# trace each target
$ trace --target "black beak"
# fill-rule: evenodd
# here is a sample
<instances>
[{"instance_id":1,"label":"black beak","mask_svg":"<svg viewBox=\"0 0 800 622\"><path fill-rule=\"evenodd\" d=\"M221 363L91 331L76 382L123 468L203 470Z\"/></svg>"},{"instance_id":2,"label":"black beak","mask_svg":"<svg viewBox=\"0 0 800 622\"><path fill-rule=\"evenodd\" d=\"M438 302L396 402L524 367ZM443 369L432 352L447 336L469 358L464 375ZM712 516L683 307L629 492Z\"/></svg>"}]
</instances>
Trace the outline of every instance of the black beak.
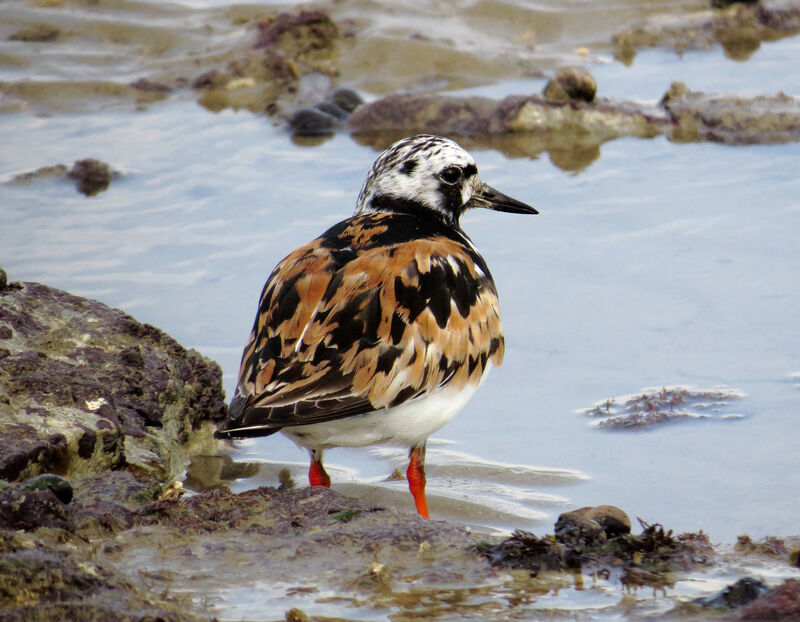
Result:
<instances>
[{"instance_id":1,"label":"black beak","mask_svg":"<svg viewBox=\"0 0 800 622\"><path fill-rule=\"evenodd\" d=\"M538 210L524 203L506 195L499 191L484 183L480 182L481 186L479 190L474 193L467 206L468 208L475 207L481 207L497 211L520 214L539 214Z\"/></svg>"}]
</instances>

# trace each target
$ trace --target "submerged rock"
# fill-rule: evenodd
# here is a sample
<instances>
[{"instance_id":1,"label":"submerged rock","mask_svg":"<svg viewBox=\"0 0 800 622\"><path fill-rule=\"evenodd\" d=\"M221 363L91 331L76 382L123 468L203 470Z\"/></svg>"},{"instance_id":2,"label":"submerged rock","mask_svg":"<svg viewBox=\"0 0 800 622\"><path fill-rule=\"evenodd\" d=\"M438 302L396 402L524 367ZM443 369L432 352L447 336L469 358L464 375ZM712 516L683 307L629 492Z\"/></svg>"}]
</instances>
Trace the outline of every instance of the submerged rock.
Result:
<instances>
[{"instance_id":1,"label":"submerged rock","mask_svg":"<svg viewBox=\"0 0 800 622\"><path fill-rule=\"evenodd\" d=\"M583 101L553 102L540 95L515 95L499 100L476 96L464 97L428 95L402 94L388 96L357 108L349 119L349 129L356 134L372 132L401 131L407 133L418 131L450 135L464 135L516 133L553 134L568 133L600 142L621 136L651 137L663 132L665 120L657 111L637 104L598 99L590 103Z\"/></svg>"},{"instance_id":2,"label":"submerged rock","mask_svg":"<svg viewBox=\"0 0 800 622\"><path fill-rule=\"evenodd\" d=\"M199 101L206 108L217 111L227 108L245 108L254 112L274 114L278 111L277 101L290 101L298 90L301 77L315 73L332 76L337 72L335 60L341 35L340 28L324 9L312 9L291 13L280 13L276 15L263 15L256 22L255 40L249 47L231 51L229 60L225 66L205 70L192 81L193 87L203 91ZM318 128L308 133L320 133ZM304 124L298 121L298 126L302 128Z\"/></svg>"},{"instance_id":3,"label":"submerged rock","mask_svg":"<svg viewBox=\"0 0 800 622\"><path fill-rule=\"evenodd\" d=\"M101 303L36 283L12 283L0 292L0 477L9 480L23 480L47 471L70 477L124 468L166 479L180 474L188 462L186 451L204 422L222 418L225 407L219 367L192 350L186 350L163 332Z\"/></svg>"},{"instance_id":4,"label":"submerged rock","mask_svg":"<svg viewBox=\"0 0 800 622\"><path fill-rule=\"evenodd\" d=\"M518 149L529 156L547 149L557 164L559 149L573 153L589 149L593 154L603 142L625 136L645 138L663 135L676 142L709 141L730 144L768 144L800 140L800 99L783 94L754 97L718 96L692 91L676 82L663 97L659 108L635 102L594 97L595 84L588 74L582 82L572 69L560 83L555 77L545 90L545 95L512 95L499 100L476 96L461 97L430 94L394 94L360 106L354 110L347 123L347 128L358 137L381 136L381 145L408 134L422 132L457 136L502 149L513 156ZM499 137L513 141L513 149L505 148ZM331 116L330 128L336 125Z\"/></svg>"},{"instance_id":5,"label":"submerged rock","mask_svg":"<svg viewBox=\"0 0 800 622\"><path fill-rule=\"evenodd\" d=\"M800 140L800 99L783 94L752 97L716 96L691 91L682 83L674 83L661 101L670 118L672 126L670 132L672 139L678 141L710 141L731 144L769 144Z\"/></svg>"},{"instance_id":6,"label":"submerged rock","mask_svg":"<svg viewBox=\"0 0 800 622\"><path fill-rule=\"evenodd\" d=\"M112 168L109 164L92 158L86 158L74 162L73 166L69 168L63 164L59 164L43 166L36 169L15 175L8 183L16 185L28 184L47 179L60 179L67 178L75 181L77 190L87 196L93 196L107 189L113 179L119 177L120 173Z\"/></svg>"},{"instance_id":7,"label":"submerged rock","mask_svg":"<svg viewBox=\"0 0 800 622\"><path fill-rule=\"evenodd\" d=\"M679 53L694 49L708 50L720 44L728 57L737 60L747 60L760 46L761 42L772 41L797 34L800 30L800 3L795 0L752 2L716 2L715 7L722 10L708 10L669 16L658 16L634 23L613 37L616 59L631 65L638 49L650 47L663 47L672 49Z\"/></svg>"}]
</instances>

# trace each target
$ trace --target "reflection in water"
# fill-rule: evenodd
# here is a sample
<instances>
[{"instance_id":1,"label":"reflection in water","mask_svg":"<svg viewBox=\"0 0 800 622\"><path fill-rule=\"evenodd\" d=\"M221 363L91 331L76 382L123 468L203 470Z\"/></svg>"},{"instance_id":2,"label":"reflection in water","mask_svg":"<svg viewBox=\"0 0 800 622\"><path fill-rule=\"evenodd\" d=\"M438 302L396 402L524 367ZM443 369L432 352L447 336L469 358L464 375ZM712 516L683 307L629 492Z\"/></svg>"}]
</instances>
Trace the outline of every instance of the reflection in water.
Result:
<instances>
[{"instance_id":1,"label":"reflection in water","mask_svg":"<svg viewBox=\"0 0 800 622\"><path fill-rule=\"evenodd\" d=\"M433 447L427 450L426 467L429 505L434 518L468 524L478 530L505 533L519 526L548 528L549 517L566 506L567 499L557 493L560 488L572 486L586 480L586 476L576 471L542 468L493 462L456 451ZM238 492L260 486L291 486L290 481L306 485L307 463L258 460L250 462L235 462L231 456L195 457L187 473L186 487L201 490L227 484ZM413 509L404 475L390 466L385 469L385 475L366 478L356 470L326 463L337 492L377 506ZM407 458L407 449L382 447L371 450L371 454L392 465L404 462ZM233 457L246 453L240 449Z\"/></svg>"}]
</instances>

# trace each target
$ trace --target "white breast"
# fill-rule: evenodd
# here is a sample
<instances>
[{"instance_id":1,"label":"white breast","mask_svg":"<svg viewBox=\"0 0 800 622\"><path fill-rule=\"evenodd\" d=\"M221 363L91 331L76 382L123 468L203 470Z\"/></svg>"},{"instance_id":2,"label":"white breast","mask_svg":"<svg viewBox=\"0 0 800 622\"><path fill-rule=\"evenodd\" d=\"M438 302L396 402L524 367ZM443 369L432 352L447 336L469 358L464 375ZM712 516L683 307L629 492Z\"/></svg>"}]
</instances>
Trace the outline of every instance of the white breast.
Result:
<instances>
[{"instance_id":1,"label":"white breast","mask_svg":"<svg viewBox=\"0 0 800 622\"><path fill-rule=\"evenodd\" d=\"M281 431L299 445L311 449L324 449L334 447L359 447L377 444L389 444L409 447L420 444L451 420L465 405L480 385L468 385L458 390L446 387L392 408L384 408L367 414L303 426L285 427ZM488 364L481 381L485 378L492 365Z\"/></svg>"}]
</instances>

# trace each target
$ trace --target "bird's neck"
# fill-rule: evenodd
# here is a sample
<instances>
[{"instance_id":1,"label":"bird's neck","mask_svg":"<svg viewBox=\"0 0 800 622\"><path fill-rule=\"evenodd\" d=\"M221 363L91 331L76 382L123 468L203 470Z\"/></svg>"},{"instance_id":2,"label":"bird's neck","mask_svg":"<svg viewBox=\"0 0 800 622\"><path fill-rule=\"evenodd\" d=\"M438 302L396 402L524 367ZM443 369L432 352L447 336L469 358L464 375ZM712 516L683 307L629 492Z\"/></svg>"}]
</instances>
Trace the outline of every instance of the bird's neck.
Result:
<instances>
[{"instance_id":1,"label":"bird's neck","mask_svg":"<svg viewBox=\"0 0 800 622\"><path fill-rule=\"evenodd\" d=\"M388 195L377 195L371 199L365 207L359 210L360 214L366 211L385 213L393 213L410 215L423 220L432 220L438 223L460 230L459 218L460 214L445 210L434 208L414 199L401 198Z\"/></svg>"}]
</instances>

